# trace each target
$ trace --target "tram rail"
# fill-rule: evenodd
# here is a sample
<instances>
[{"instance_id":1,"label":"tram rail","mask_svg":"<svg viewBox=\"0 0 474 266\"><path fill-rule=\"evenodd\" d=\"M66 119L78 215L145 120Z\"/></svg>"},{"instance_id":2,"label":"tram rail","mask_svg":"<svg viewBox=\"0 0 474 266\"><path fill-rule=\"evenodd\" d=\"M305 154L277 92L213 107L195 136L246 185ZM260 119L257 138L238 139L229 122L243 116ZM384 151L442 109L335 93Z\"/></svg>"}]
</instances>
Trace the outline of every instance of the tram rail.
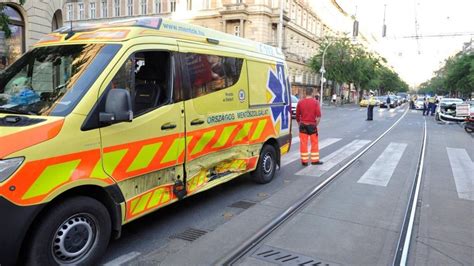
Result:
<instances>
[{"instance_id":1,"label":"tram rail","mask_svg":"<svg viewBox=\"0 0 474 266\"><path fill-rule=\"evenodd\" d=\"M250 253L260 243L302 209L317 196L348 168L362 156L366 153L403 120L410 108L407 108L401 117L391 126L359 153L344 165L331 175L304 195L278 216L257 231L253 236L242 243L225 256L219 259L216 263L218 265L233 265ZM417 168L417 174L413 184L408 205L406 211L402 228L399 239L395 256L393 261L393 265L405 265L406 263L409 246L409 242L413 231L413 225L416 209L416 204L418 197L424 159L424 153L426 141L426 122L425 120L424 128L422 149Z\"/></svg>"}]
</instances>

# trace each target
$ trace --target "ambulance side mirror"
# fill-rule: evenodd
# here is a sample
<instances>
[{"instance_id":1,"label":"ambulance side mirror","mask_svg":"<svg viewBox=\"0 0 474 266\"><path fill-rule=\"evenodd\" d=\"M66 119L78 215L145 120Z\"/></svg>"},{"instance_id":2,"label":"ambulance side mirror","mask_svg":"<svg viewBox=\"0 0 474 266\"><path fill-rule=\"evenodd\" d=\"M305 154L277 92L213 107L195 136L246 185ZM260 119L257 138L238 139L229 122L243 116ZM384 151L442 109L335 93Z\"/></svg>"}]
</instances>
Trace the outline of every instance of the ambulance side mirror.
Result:
<instances>
[{"instance_id":1,"label":"ambulance side mirror","mask_svg":"<svg viewBox=\"0 0 474 266\"><path fill-rule=\"evenodd\" d=\"M122 122L131 122L133 119L133 113L132 108L131 97L129 91L124 89L111 89L108 93L105 104L105 112L100 112L99 117L100 122L104 124L112 124Z\"/></svg>"}]
</instances>

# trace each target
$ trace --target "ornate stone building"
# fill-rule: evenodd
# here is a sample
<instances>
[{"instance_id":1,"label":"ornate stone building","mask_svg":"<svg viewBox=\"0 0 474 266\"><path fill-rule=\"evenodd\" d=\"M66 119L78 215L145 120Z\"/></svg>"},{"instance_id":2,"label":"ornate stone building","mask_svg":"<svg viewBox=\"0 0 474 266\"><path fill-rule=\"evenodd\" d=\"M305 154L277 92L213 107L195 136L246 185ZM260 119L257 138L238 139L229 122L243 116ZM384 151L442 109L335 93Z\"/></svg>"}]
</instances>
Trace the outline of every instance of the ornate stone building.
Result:
<instances>
[{"instance_id":1,"label":"ornate stone building","mask_svg":"<svg viewBox=\"0 0 474 266\"><path fill-rule=\"evenodd\" d=\"M277 47L280 6L280 0L66 0L63 5L63 12L65 21L74 23L121 19L139 16L152 16L156 15L181 20L272 45ZM292 84L292 94L302 94L305 87L319 88L319 74L312 72L307 65L310 58L317 52L319 39L328 34L334 34L319 18L316 12L309 7L308 0L283 0L284 9L283 50L287 58Z\"/></svg>"},{"instance_id":2,"label":"ornate stone building","mask_svg":"<svg viewBox=\"0 0 474 266\"><path fill-rule=\"evenodd\" d=\"M24 5L19 5L19 1L8 1L0 0L0 3L4 5L4 12L10 19L9 27L12 33L10 38L6 38L3 31L0 32L0 70L11 64L44 35L62 26L63 19L62 14L63 0L27 0Z\"/></svg>"}]
</instances>

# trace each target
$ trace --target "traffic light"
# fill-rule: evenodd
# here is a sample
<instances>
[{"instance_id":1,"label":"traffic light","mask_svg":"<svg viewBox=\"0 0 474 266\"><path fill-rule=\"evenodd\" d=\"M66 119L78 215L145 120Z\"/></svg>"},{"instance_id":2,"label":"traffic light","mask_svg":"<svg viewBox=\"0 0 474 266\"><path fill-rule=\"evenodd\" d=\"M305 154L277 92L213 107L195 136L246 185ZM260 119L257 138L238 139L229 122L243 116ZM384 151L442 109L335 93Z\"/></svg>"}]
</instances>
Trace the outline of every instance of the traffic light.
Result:
<instances>
[{"instance_id":1,"label":"traffic light","mask_svg":"<svg viewBox=\"0 0 474 266\"><path fill-rule=\"evenodd\" d=\"M358 36L359 26L359 22L356 20L354 20L353 25L353 37L357 37Z\"/></svg>"}]
</instances>

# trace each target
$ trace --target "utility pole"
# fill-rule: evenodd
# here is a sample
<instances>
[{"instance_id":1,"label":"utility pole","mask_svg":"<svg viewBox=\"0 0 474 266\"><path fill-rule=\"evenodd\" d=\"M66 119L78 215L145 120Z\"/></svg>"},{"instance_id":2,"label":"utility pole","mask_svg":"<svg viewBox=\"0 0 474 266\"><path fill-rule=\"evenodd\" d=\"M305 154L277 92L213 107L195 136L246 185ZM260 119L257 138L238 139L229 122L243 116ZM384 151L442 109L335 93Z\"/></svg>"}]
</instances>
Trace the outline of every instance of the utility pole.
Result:
<instances>
[{"instance_id":1,"label":"utility pole","mask_svg":"<svg viewBox=\"0 0 474 266\"><path fill-rule=\"evenodd\" d=\"M325 48L323 52L322 59L322 63L320 71L321 75L321 81L320 98L320 105L322 109L323 99L323 94L324 84L325 80L324 75L326 71L324 67L324 62L325 54L330 45L332 45L333 41L330 41L326 47Z\"/></svg>"}]
</instances>

